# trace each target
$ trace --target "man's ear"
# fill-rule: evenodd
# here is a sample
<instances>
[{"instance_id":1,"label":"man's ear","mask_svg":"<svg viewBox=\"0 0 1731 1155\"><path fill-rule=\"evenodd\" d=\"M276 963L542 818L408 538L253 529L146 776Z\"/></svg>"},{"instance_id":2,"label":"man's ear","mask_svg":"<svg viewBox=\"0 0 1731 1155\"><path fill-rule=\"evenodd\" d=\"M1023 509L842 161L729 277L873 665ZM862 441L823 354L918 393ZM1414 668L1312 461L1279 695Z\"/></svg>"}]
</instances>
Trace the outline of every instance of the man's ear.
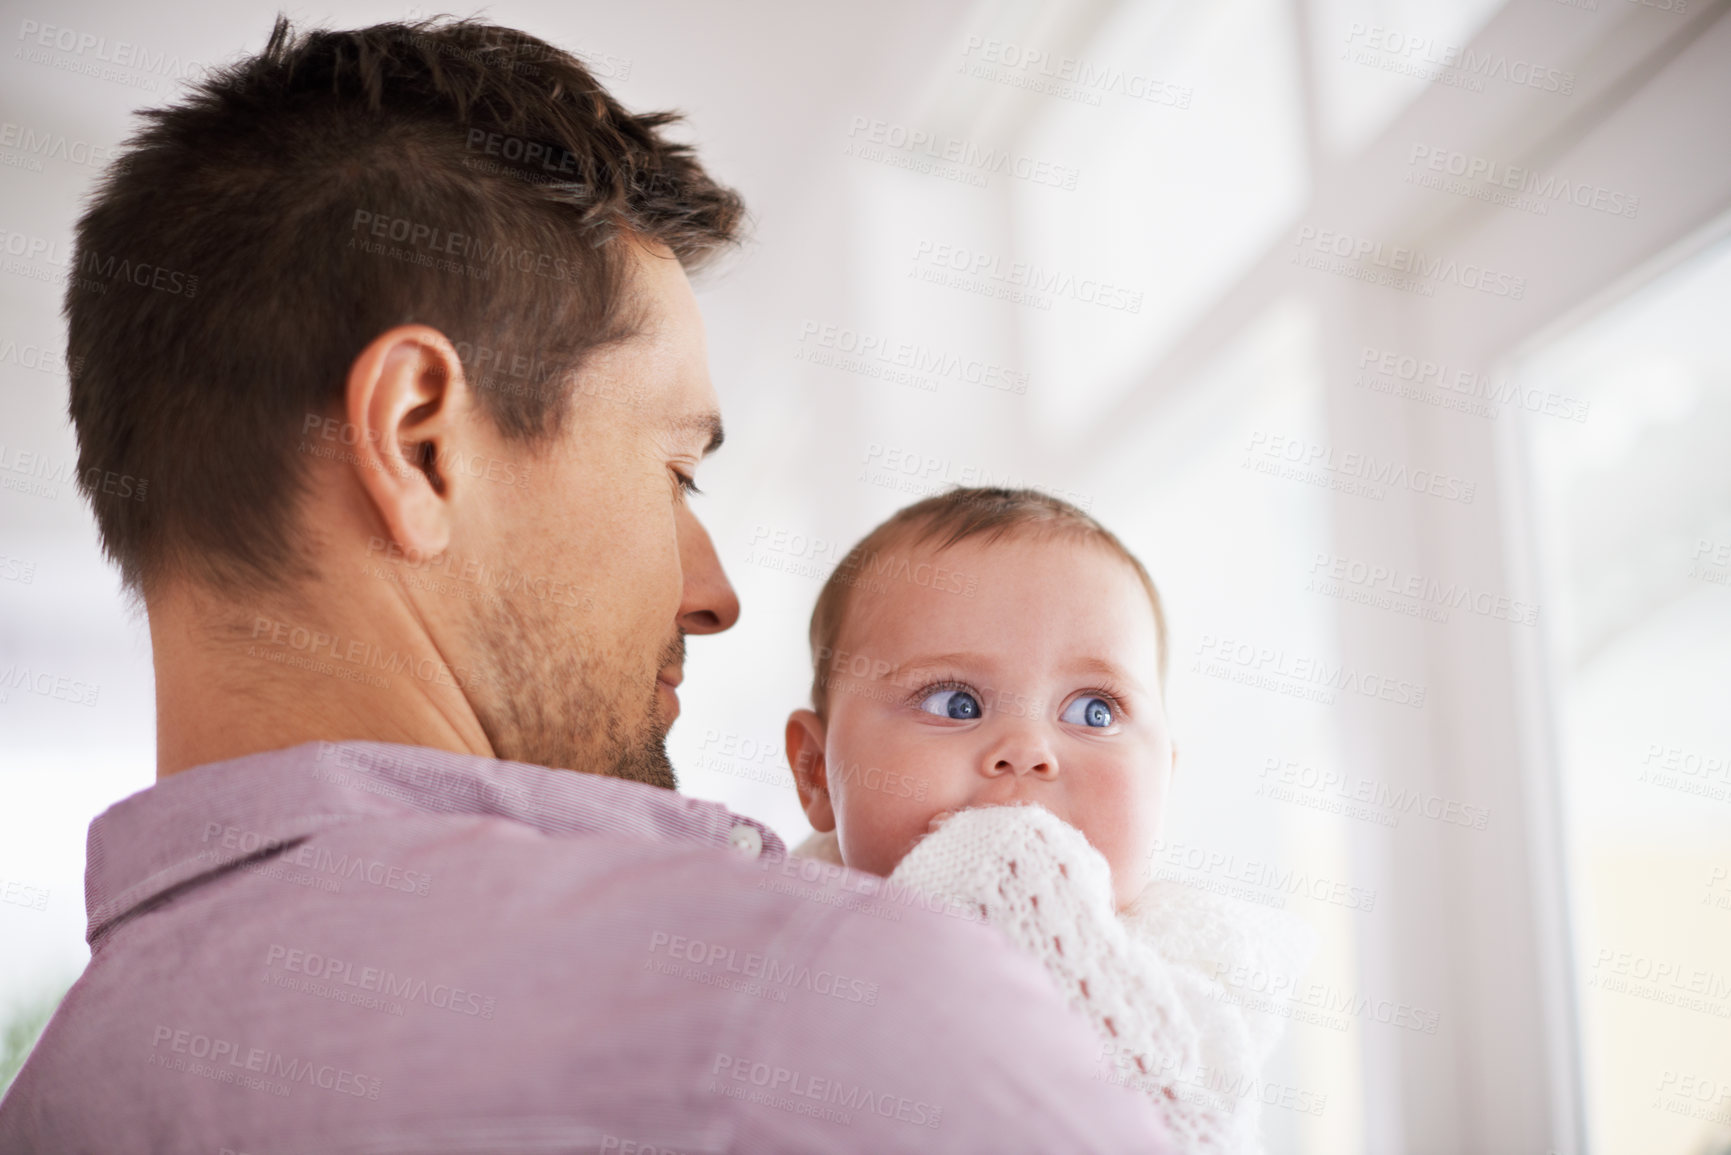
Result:
<instances>
[{"instance_id":1,"label":"man's ear","mask_svg":"<svg viewBox=\"0 0 1731 1155\"><path fill-rule=\"evenodd\" d=\"M469 402L461 361L450 341L435 328L410 324L386 330L365 347L352 363L346 385L344 446L351 453L357 476L391 537L411 558L436 556L448 548L452 530L449 513L450 488L464 473L446 466L461 449L456 443Z\"/></svg>"},{"instance_id":2,"label":"man's ear","mask_svg":"<svg viewBox=\"0 0 1731 1155\"><path fill-rule=\"evenodd\" d=\"M834 830L836 824L828 788L824 754L826 729L825 721L812 710L799 708L790 714L785 731L786 757L793 772L801 806L814 830L824 832Z\"/></svg>"}]
</instances>

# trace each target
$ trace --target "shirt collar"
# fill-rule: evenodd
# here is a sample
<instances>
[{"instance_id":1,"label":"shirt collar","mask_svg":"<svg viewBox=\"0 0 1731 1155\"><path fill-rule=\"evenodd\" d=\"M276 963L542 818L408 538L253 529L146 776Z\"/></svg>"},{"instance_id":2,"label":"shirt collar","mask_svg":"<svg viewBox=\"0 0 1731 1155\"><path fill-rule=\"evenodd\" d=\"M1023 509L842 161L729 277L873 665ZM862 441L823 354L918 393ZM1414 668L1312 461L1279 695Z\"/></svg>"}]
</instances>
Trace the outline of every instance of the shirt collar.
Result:
<instances>
[{"instance_id":1,"label":"shirt collar","mask_svg":"<svg viewBox=\"0 0 1731 1155\"><path fill-rule=\"evenodd\" d=\"M92 949L118 923L173 890L230 870L238 863L290 846L336 824L420 814L489 814L524 823L550 834L608 833L664 842L729 847L731 834L743 825L757 830L764 857L785 857L785 844L771 829L724 806L641 783L605 776L412 746L372 742L316 742L187 769L114 804L89 827L86 871L87 939Z\"/></svg>"}]
</instances>

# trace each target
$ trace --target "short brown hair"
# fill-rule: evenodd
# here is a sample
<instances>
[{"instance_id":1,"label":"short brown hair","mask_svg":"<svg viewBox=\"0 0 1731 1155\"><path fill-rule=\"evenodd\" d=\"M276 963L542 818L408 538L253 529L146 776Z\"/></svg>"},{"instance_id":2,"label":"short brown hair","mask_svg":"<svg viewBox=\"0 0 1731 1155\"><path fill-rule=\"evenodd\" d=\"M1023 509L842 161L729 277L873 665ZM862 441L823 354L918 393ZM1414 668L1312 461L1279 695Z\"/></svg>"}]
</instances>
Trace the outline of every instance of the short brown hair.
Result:
<instances>
[{"instance_id":1,"label":"short brown hair","mask_svg":"<svg viewBox=\"0 0 1731 1155\"><path fill-rule=\"evenodd\" d=\"M453 341L480 406L508 438L532 444L555 434L569 408L572 377L593 350L633 335L627 237L663 243L689 268L736 240L744 212L739 196L708 177L689 149L662 136L674 113L627 113L574 56L522 32L473 21L436 20L297 34L280 17L263 52L206 77L177 105L150 110L78 222L73 273L64 299L81 487L93 508L106 551L136 593L167 572L193 574L220 587L271 588L307 568L289 532L306 473L294 447L301 419L339 404L351 362L381 331L412 321L437 328ZM125 499L85 479L120 474L146 481L148 500ZM542 389L487 376L500 364L531 365Z\"/></svg>"},{"instance_id":2,"label":"short brown hair","mask_svg":"<svg viewBox=\"0 0 1731 1155\"><path fill-rule=\"evenodd\" d=\"M1027 488L975 487L953 489L907 506L873 529L853 547L832 572L821 589L810 622L809 637L813 660L812 708L822 717L827 713L828 697L824 663L836 650L854 587L868 577L875 561L892 547L914 548L932 543L940 551L966 540L980 538L990 543L1013 534L1067 535L1096 543L1127 562L1148 593L1156 625L1160 682L1163 696L1167 672L1167 630L1161 597L1146 568L1115 535L1079 507L1038 490Z\"/></svg>"}]
</instances>

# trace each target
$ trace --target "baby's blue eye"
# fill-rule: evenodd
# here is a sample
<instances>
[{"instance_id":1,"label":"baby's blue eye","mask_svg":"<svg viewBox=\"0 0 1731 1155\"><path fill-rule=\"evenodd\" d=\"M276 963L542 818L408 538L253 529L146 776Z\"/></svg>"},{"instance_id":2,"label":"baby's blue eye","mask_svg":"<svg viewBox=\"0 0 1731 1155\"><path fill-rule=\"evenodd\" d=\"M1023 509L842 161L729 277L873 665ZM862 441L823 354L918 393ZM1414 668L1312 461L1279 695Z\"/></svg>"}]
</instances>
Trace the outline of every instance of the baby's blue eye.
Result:
<instances>
[{"instance_id":1,"label":"baby's blue eye","mask_svg":"<svg viewBox=\"0 0 1731 1155\"><path fill-rule=\"evenodd\" d=\"M1061 721L1098 728L1110 727L1114 720L1111 705L1104 699L1096 696L1079 698L1070 704L1061 715Z\"/></svg>"},{"instance_id":2,"label":"baby's blue eye","mask_svg":"<svg viewBox=\"0 0 1731 1155\"><path fill-rule=\"evenodd\" d=\"M924 712L959 720L972 720L981 717L982 710L977 698L967 690L948 689L934 692L923 699L919 708Z\"/></svg>"}]
</instances>

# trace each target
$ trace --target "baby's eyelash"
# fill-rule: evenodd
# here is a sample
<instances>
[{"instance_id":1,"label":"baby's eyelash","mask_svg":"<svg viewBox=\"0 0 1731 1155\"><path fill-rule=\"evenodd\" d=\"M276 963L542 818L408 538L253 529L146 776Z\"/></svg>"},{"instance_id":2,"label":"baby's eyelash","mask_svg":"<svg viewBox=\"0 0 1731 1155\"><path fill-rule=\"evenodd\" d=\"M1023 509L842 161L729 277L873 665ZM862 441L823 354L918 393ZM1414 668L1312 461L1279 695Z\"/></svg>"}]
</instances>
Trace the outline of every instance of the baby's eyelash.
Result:
<instances>
[{"instance_id":1,"label":"baby's eyelash","mask_svg":"<svg viewBox=\"0 0 1731 1155\"><path fill-rule=\"evenodd\" d=\"M962 682L951 680L929 683L914 692L909 697L909 703L916 706L932 694L948 690L954 690L965 691L971 694L984 705L984 698L977 689L970 685Z\"/></svg>"},{"instance_id":2,"label":"baby's eyelash","mask_svg":"<svg viewBox=\"0 0 1731 1155\"><path fill-rule=\"evenodd\" d=\"M1080 691L1073 700L1091 697L1098 697L1107 701L1111 707L1115 718L1127 718L1130 713L1125 701L1124 695L1120 692L1105 686L1098 686Z\"/></svg>"},{"instance_id":3,"label":"baby's eyelash","mask_svg":"<svg viewBox=\"0 0 1731 1155\"><path fill-rule=\"evenodd\" d=\"M973 695L983 711L989 706L988 695L969 683L952 679L946 679L923 684L909 695L906 704L915 709L931 695L946 691L962 691ZM1109 704L1115 721L1128 720L1132 715L1123 692L1109 685L1098 685L1078 691L1075 695L1061 700L1067 703L1093 697L1101 698Z\"/></svg>"}]
</instances>

